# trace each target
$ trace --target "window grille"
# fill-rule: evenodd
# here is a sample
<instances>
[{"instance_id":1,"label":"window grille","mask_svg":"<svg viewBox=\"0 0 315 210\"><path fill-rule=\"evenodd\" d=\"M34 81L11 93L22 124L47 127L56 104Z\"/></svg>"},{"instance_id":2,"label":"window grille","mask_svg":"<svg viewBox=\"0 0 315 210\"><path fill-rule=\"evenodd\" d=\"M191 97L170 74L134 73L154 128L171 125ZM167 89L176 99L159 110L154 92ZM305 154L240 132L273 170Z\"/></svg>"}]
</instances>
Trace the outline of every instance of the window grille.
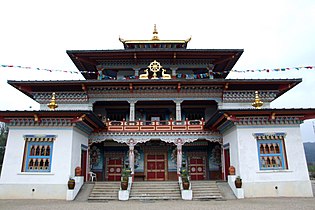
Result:
<instances>
[{"instance_id":1,"label":"window grille","mask_svg":"<svg viewBox=\"0 0 315 210\"><path fill-rule=\"evenodd\" d=\"M285 154L284 139L285 134L255 134L257 141L259 164L260 170L276 170L287 169Z\"/></svg>"},{"instance_id":2,"label":"window grille","mask_svg":"<svg viewBox=\"0 0 315 210\"><path fill-rule=\"evenodd\" d=\"M53 143L56 137L55 135L47 135L41 136L29 135L25 135L24 138L26 143L25 158L24 164L22 170L26 172L50 172L51 170L52 155L53 147Z\"/></svg>"}]
</instances>

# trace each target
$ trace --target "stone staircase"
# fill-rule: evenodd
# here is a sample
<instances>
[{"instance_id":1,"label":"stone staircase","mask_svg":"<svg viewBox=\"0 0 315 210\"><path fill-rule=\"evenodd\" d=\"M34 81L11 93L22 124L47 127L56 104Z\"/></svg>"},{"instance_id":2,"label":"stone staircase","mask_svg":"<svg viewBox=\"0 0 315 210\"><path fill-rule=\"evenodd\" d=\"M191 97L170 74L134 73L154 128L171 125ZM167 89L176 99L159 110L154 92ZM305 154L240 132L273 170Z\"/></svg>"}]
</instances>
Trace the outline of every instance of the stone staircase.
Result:
<instances>
[{"instance_id":1,"label":"stone staircase","mask_svg":"<svg viewBox=\"0 0 315 210\"><path fill-rule=\"evenodd\" d=\"M180 200L181 196L179 186L177 181L145 181L140 182L133 182L130 195L129 200Z\"/></svg>"},{"instance_id":2,"label":"stone staircase","mask_svg":"<svg viewBox=\"0 0 315 210\"><path fill-rule=\"evenodd\" d=\"M108 181L104 182L95 182L94 186L90 194L88 199L89 201L106 200L118 200L118 192L120 188L120 182L111 182Z\"/></svg>"},{"instance_id":3,"label":"stone staircase","mask_svg":"<svg viewBox=\"0 0 315 210\"><path fill-rule=\"evenodd\" d=\"M222 199L222 195L215 181L211 181L207 180L208 181L191 181L191 186L193 193L193 200L201 200L218 199Z\"/></svg>"}]
</instances>

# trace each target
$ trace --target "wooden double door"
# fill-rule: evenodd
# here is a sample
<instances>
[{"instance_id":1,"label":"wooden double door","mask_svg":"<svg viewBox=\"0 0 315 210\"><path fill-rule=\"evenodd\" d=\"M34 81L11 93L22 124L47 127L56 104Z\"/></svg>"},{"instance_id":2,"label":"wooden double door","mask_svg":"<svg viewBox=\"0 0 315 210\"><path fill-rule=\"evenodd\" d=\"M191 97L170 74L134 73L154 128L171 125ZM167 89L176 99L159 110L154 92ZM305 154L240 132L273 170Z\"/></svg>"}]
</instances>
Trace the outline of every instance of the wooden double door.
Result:
<instances>
[{"instance_id":1,"label":"wooden double door","mask_svg":"<svg viewBox=\"0 0 315 210\"><path fill-rule=\"evenodd\" d=\"M146 175L146 180L151 181L163 181L167 179L167 157L166 153L160 152L150 152L146 153L146 167L145 171Z\"/></svg>"},{"instance_id":2,"label":"wooden double door","mask_svg":"<svg viewBox=\"0 0 315 210\"><path fill-rule=\"evenodd\" d=\"M119 181L121 180L121 176L123 164L123 158L121 157L107 157L106 160L106 180L109 181Z\"/></svg>"},{"instance_id":3,"label":"wooden double door","mask_svg":"<svg viewBox=\"0 0 315 210\"><path fill-rule=\"evenodd\" d=\"M191 180L202 180L206 179L206 158L203 156L191 156L190 158L189 156L188 163L190 175Z\"/></svg>"}]
</instances>

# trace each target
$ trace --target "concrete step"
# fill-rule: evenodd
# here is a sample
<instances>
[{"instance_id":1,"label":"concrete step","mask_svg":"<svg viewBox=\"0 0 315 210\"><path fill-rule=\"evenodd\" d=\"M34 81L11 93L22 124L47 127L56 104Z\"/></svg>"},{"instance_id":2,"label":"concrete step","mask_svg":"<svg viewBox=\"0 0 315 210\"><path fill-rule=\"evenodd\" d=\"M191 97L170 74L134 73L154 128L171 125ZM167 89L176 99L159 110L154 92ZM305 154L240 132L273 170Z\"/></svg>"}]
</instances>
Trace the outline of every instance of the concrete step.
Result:
<instances>
[{"instance_id":1,"label":"concrete step","mask_svg":"<svg viewBox=\"0 0 315 210\"><path fill-rule=\"evenodd\" d=\"M88 200L94 200L92 201L99 200L118 200L118 192L120 188L120 182L95 182L94 186L89 196Z\"/></svg>"},{"instance_id":2,"label":"concrete step","mask_svg":"<svg viewBox=\"0 0 315 210\"><path fill-rule=\"evenodd\" d=\"M134 182L131 189L130 200L176 200L181 199L180 190L177 181L160 181L154 182L150 181L146 182Z\"/></svg>"},{"instance_id":3,"label":"concrete step","mask_svg":"<svg viewBox=\"0 0 315 210\"><path fill-rule=\"evenodd\" d=\"M222 195L215 181L191 181L191 185L193 193L193 200L199 200L216 199L222 199Z\"/></svg>"}]
</instances>

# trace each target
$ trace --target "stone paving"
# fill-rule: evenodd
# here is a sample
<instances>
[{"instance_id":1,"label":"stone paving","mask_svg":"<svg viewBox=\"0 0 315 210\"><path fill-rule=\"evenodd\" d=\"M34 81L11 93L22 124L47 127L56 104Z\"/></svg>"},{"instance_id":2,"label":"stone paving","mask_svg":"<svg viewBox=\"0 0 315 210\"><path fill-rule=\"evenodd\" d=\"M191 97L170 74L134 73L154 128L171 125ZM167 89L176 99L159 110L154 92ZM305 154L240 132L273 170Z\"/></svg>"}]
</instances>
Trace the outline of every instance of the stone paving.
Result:
<instances>
[{"instance_id":1,"label":"stone paving","mask_svg":"<svg viewBox=\"0 0 315 210\"><path fill-rule=\"evenodd\" d=\"M211 200L203 201L186 201L178 200L156 201L152 200L144 201L116 201L90 202L86 201L85 196L80 195L82 197L74 201L54 200L0 200L0 210L59 210L63 209L72 210L90 210L94 209L123 210L121 209L134 210L144 209L147 210L162 210L166 209L179 210L200 210L205 209L209 210L214 209L214 210L225 209L252 210L264 210L268 209L287 210L294 209L298 210L302 209L309 210L315 210L315 197L307 198L262 198L232 199ZM313 193L315 189L315 181L312 181ZM91 189L90 185L87 190L87 194Z\"/></svg>"},{"instance_id":2,"label":"stone paving","mask_svg":"<svg viewBox=\"0 0 315 210\"><path fill-rule=\"evenodd\" d=\"M0 200L0 209L11 210L18 210L22 209L33 210L59 210L63 209L72 210L83 210L98 209L119 210L123 209L134 210L142 209L149 210L161 210L165 209L180 210L190 210L213 209L224 209L255 210L261 210L272 209L283 210L296 209L315 210L315 198L256 198L254 199L230 200L191 201L174 201L170 200L166 201L120 201L98 202L67 201L57 200Z\"/></svg>"}]
</instances>

